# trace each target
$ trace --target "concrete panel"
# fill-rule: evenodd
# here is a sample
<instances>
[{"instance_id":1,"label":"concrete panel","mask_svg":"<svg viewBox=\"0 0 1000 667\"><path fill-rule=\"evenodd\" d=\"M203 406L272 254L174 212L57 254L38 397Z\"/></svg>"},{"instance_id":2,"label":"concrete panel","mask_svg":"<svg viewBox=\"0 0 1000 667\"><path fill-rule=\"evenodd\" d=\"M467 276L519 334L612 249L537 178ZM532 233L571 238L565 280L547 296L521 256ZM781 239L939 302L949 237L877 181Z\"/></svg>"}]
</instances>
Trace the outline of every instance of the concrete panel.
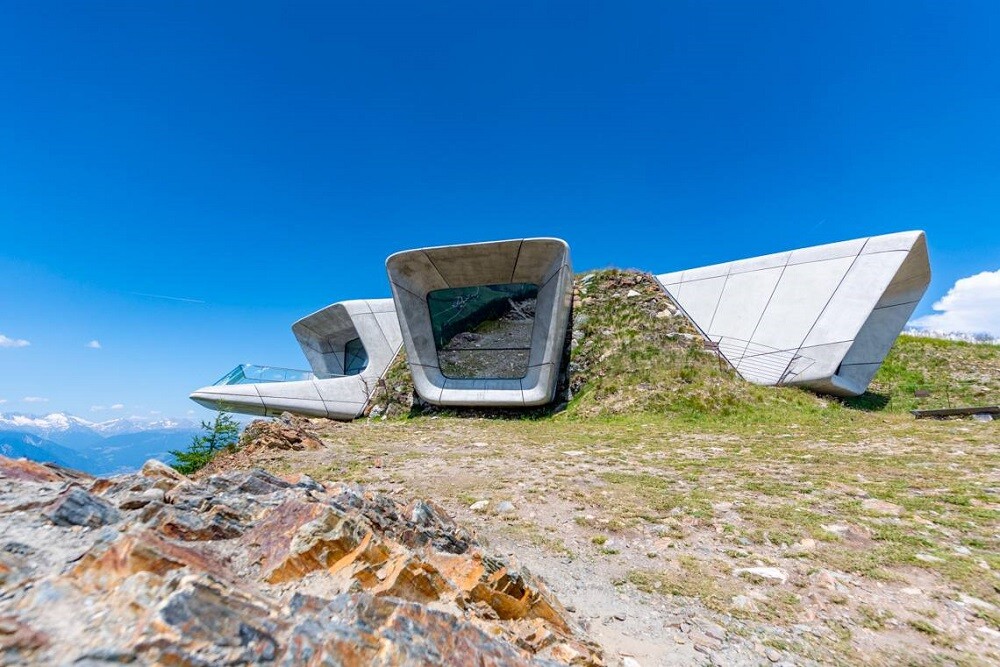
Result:
<instances>
[{"instance_id":1,"label":"concrete panel","mask_svg":"<svg viewBox=\"0 0 1000 667\"><path fill-rule=\"evenodd\" d=\"M523 406L523 397L520 379L497 380L493 379L461 380L446 379L444 387L438 397L438 403L445 405L460 401L464 404L487 407L518 406Z\"/></svg>"},{"instance_id":2,"label":"concrete panel","mask_svg":"<svg viewBox=\"0 0 1000 667\"><path fill-rule=\"evenodd\" d=\"M270 397L264 400L265 410L265 416L277 416L286 411L305 416L326 418L330 417L326 404L321 400L316 400L294 399L278 397ZM346 419L353 419L358 415L355 413Z\"/></svg>"},{"instance_id":3,"label":"concrete panel","mask_svg":"<svg viewBox=\"0 0 1000 667\"><path fill-rule=\"evenodd\" d=\"M791 252L782 252L753 258L738 260L731 263L730 270L730 275L734 274L782 267L788 264Z\"/></svg>"},{"instance_id":4,"label":"concrete panel","mask_svg":"<svg viewBox=\"0 0 1000 667\"><path fill-rule=\"evenodd\" d=\"M731 267L731 263L724 263L708 266L684 270L683 283L689 283L693 281L699 281L727 275Z\"/></svg>"},{"instance_id":5,"label":"concrete panel","mask_svg":"<svg viewBox=\"0 0 1000 667\"><path fill-rule=\"evenodd\" d=\"M528 364L530 366L546 363L548 351L556 347L561 348L563 343L572 301L572 270L564 264L558 275L553 276L539 293L536 305L536 318L532 333L532 338Z\"/></svg>"},{"instance_id":6,"label":"concrete panel","mask_svg":"<svg viewBox=\"0 0 1000 667\"><path fill-rule=\"evenodd\" d=\"M744 341L749 341L784 269L783 265L777 268L764 269L730 275L726 281L718 306L707 332L713 340L723 337Z\"/></svg>"},{"instance_id":7,"label":"concrete panel","mask_svg":"<svg viewBox=\"0 0 1000 667\"><path fill-rule=\"evenodd\" d=\"M533 283L541 286L546 284L556 272L565 266L569 266L569 248L564 240L551 238L537 238L531 239L532 243L526 245L522 243L519 253L517 264L509 282L516 283Z\"/></svg>"},{"instance_id":8,"label":"concrete panel","mask_svg":"<svg viewBox=\"0 0 1000 667\"><path fill-rule=\"evenodd\" d=\"M505 242L467 244L462 246L446 246L423 249L424 254L428 257L445 281L448 287L457 287L509 283L514 272L522 243L519 239Z\"/></svg>"},{"instance_id":9,"label":"concrete panel","mask_svg":"<svg viewBox=\"0 0 1000 667\"><path fill-rule=\"evenodd\" d=\"M926 254L925 235L923 231L908 231L872 237L870 237L863 251L863 254L877 253L891 251L919 252L918 245L924 244L924 251Z\"/></svg>"},{"instance_id":10,"label":"concrete panel","mask_svg":"<svg viewBox=\"0 0 1000 667\"><path fill-rule=\"evenodd\" d=\"M528 373L521 381L523 392L523 402L526 407L545 405L554 399L554 393L557 385L559 368L556 364L543 364L529 368Z\"/></svg>"},{"instance_id":11,"label":"concrete panel","mask_svg":"<svg viewBox=\"0 0 1000 667\"><path fill-rule=\"evenodd\" d=\"M294 400L322 401L314 380L306 380L304 381L276 382L259 383L245 386L254 387L266 405L270 398L278 398Z\"/></svg>"},{"instance_id":12,"label":"concrete panel","mask_svg":"<svg viewBox=\"0 0 1000 667\"><path fill-rule=\"evenodd\" d=\"M438 405L512 407L524 407L523 392L532 392L532 396L547 396L550 402L554 394L556 373L530 372L525 379L445 378L440 369L427 299L428 292L445 287L464 287L516 283L539 285L528 357L529 366L547 364L559 369L572 300L572 275L567 244L560 239L536 238L411 250L393 254L386 263L403 342L406 348L416 392L422 400ZM421 275L420 270L440 276L448 285L437 285L434 278ZM427 265L420 265L419 255L431 258Z\"/></svg>"},{"instance_id":13,"label":"concrete panel","mask_svg":"<svg viewBox=\"0 0 1000 667\"><path fill-rule=\"evenodd\" d=\"M375 380L369 387L362 376L343 376L341 377L314 381L319 398L325 402L340 401L359 403L365 403L374 389Z\"/></svg>"},{"instance_id":14,"label":"concrete panel","mask_svg":"<svg viewBox=\"0 0 1000 667\"><path fill-rule=\"evenodd\" d=\"M264 404L253 385L213 386L205 387L191 394L190 398L197 403L212 410L220 410L255 415L263 415L265 411Z\"/></svg>"},{"instance_id":15,"label":"concrete panel","mask_svg":"<svg viewBox=\"0 0 1000 667\"><path fill-rule=\"evenodd\" d=\"M705 332L710 325L721 297L727 278L724 274L718 277L705 279L698 279L681 283L676 294L671 293L677 303L681 306L691 319L698 323L699 328Z\"/></svg>"},{"instance_id":16,"label":"concrete panel","mask_svg":"<svg viewBox=\"0 0 1000 667\"><path fill-rule=\"evenodd\" d=\"M770 301L753 336L754 341L779 350L799 348L854 261L853 257L843 258L786 267Z\"/></svg>"},{"instance_id":17,"label":"concrete panel","mask_svg":"<svg viewBox=\"0 0 1000 667\"><path fill-rule=\"evenodd\" d=\"M849 257L856 257L865 246L867 239L857 239L846 241L805 248L792 251L788 260L789 265Z\"/></svg>"},{"instance_id":18,"label":"concrete panel","mask_svg":"<svg viewBox=\"0 0 1000 667\"><path fill-rule=\"evenodd\" d=\"M448 283L423 251L410 252L392 254L387 260L387 264L392 263L394 270L391 279L394 289L394 294L397 286L414 294L425 295L431 291L448 287Z\"/></svg>"},{"instance_id":19,"label":"concrete panel","mask_svg":"<svg viewBox=\"0 0 1000 667\"><path fill-rule=\"evenodd\" d=\"M802 345L807 347L830 341L848 341L853 339L892 280L892 273L904 259L906 253L885 253L857 257L823 311L816 321Z\"/></svg>"},{"instance_id":20,"label":"concrete panel","mask_svg":"<svg viewBox=\"0 0 1000 667\"><path fill-rule=\"evenodd\" d=\"M660 284L669 290L671 286L678 284L682 281L684 272L682 271L675 271L675 272L660 274L655 277Z\"/></svg>"},{"instance_id":21,"label":"concrete panel","mask_svg":"<svg viewBox=\"0 0 1000 667\"><path fill-rule=\"evenodd\" d=\"M873 363L880 363L888 353L894 343L897 336L894 332L903 328L915 309L916 304L902 304L874 309L860 329L849 350L844 357L843 364L847 365Z\"/></svg>"},{"instance_id":22,"label":"concrete panel","mask_svg":"<svg viewBox=\"0 0 1000 667\"><path fill-rule=\"evenodd\" d=\"M402 335L397 316L393 305L393 310L386 312L378 312L374 314L379 327L388 344L391 349L398 351L402 344ZM391 300L385 300L390 302L388 303L392 306Z\"/></svg>"},{"instance_id":23,"label":"concrete panel","mask_svg":"<svg viewBox=\"0 0 1000 667\"><path fill-rule=\"evenodd\" d=\"M798 370L794 375L786 378L785 384L813 387L815 382L832 377L836 372L844 357L852 345L852 341L840 341L820 344L801 348L795 353L799 363L794 364Z\"/></svg>"},{"instance_id":24,"label":"concrete panel","mask_svg":"<svg viewBox=\"0 0 1000 667\"><path fill-rule=\"evenodd\" d=\"M862 393L926 290L931 277L924 233L916 231L846 241L663 275L662 285L701 330L719 345L720 352L748 380L764 384L792 384L844 396ZM728 279L718 278L728 265ZM784 266L776 285L773 277Z\"/></svg>"},{"instance_id":25,"label":"concrete panel","mask_svg":"<svg viewBox=\"0 0 1000 667\"><path fill-rule=\"evenodd\" d=\"M410 366L415 391L418 396L427 402L436 405L441 404L441 395L448 380L437 367L417 366L415 371L415 365L411 363Z\"/></svg>"},{"instance_id":26,"label":"concrete panel","mask_svg":"<svg viewBox=\"0 0 1000 667\"><path fill-rule=\"evenodd\" d=\"M438 360L426 298L426 294L419 296L405 290L399 289L396 285L392 285L394 300L402 338L406 347L409 363L426 367L438 367ZM409 317L402 315L408 313Z\"/></svg>"},{"instance_id":27,"label":"concrete panel","mask_svg":"<svg viewBox=\"0 0 1000 667\"><path fill-rule=\"evenodd\" d=\"M324 405L327 418L342 421L349 421L354 419L363 414L365 408L368 403L355 403L343 401L324 401ZM295 410L290 411L295 412Z\"/></svg>"}]
</instances>

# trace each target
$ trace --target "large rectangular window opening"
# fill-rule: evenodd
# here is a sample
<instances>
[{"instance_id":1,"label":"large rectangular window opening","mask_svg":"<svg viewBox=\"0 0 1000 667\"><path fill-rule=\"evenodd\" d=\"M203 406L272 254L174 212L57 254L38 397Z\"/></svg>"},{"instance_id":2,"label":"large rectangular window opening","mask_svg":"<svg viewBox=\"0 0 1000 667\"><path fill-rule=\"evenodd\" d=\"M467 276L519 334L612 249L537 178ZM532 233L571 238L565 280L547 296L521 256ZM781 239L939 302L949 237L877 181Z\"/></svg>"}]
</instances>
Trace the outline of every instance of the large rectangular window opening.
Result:
<instances>
[{"instance_id":1,"label":"large rectangular window opening","mask_svg":"<svg viewBox=\"0 0 1000 667\"><path fill-rule=\"evenodd\" d=\"M537 285L526 283L503 284L443 289L430 292L427 297L434 340L440 368L444 376L454 379L520 379L527 375L536 304L539 289Z\"/></svg>"}]
</instances>

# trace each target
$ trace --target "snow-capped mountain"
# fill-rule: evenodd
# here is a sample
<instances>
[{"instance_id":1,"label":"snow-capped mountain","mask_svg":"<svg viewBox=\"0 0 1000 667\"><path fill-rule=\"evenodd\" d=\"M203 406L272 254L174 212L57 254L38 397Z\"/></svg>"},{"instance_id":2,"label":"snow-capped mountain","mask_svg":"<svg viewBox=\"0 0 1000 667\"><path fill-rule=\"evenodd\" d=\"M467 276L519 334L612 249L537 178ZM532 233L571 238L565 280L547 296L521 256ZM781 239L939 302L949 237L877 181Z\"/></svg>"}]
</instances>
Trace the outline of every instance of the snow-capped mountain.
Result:
<instances>
[{"instance_id":1,"label":"snow-capped mountain","mask_svg":"<svg viewBox=\"0 0 1000 667\"><path fill-rule=\"evenodd\" d=\"M184 419L172 419L168 418L154 419L131 416L93 423L88 427L106 437L118 435L156 430L185 429L197 428L199 424L192 420Z\"/></svg>"},{"instance_id":2,"label":"snow-capped mountain","mask_svg":"<svg viewBox=\"0 0 1000 667\"><path fill-rule=\"evenodd\" d=\"M62 445L74 449L83 449L91 446L101 441L104 437L93 428L94 424L84 419L63 413L51 413L44 416L40 416L16 413L0 414L0 431L16 431L36 435L47 440L57 442Z\"/></svg>"},{"instance_id":3,"label":"snow-capped mountain","mask_svg":"<svg viewBox=\"0 0 1000 667\"><path fill-rule=\"evenodd\" d=\"M41 461L50 461L74 467L96 474L120 472L136 469L148 458L168 459L170 450L186 448L194 435L199 433L198 424L190 420L156 418L128 417L96 422L65 413L52 413L42 416L18 413L0 414L0 446L0 454L26 457Z\"/></svg>"}]
</instances>

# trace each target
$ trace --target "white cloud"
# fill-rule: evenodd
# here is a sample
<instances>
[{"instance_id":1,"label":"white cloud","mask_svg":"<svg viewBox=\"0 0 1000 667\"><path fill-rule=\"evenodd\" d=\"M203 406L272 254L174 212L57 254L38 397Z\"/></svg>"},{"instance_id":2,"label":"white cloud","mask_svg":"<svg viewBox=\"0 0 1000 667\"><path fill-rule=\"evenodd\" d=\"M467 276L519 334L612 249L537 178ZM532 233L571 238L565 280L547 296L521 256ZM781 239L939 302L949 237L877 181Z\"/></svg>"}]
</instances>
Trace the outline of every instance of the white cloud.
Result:
<instances>
[{"instance_id":1,"label":"white cloud","mask_svg":"<svg viewBox=\"0 0 1000 667\"><path fill-rule=\"evenodd\" d=\"M150 413L150 415L158 415L162 414L161 411L155 410L151 410Z\"/></svg>"},{"instance_id":2,"label":"white cloud","mask_svg":"<svg viewBox=\"0 0 1000 667\"><path fill-rule=\"evenodd\" d=\"M1000 336L1000 270L991 272L987 271L958 280L946 295L933 304L932 309L938 312L915 319L910 325L918 328L949 332L986 333L995 336Z\"/></svg>"},{"instance_id":3,"label":"white cloud","mask_svg":"<svg viewBox=\"0 0 1000 667\"><path fill-rule=\"evenodd\" d=\"M0 399L0 404L4 404L8 402L8 399Z\"/></svg>"},{"instance_id":4,"label":"white cloud","mask_svg":"<svg viewBox=\"0 0 1000 667\"><path fill-rule=\"evenodd\" d=\"M12 339L0 333L0 348L17 348L29 346L30 342L23 339Z\"/></svg>"},{"instance_id":5,"label":"white cloud","mask_svg":"<svg viewBox=\"0 0 1000 667\"><path fill-rule=\"evenodd\" d=\"M112 410L120 410L124 408L125 407L122 403L118 403L110 406L111 411Z\"/></svg>"},{"instance_id":6,"label":"white cloud","mask_svg":"<svg viewBox=\"0 0 1000 667\"><path fill-rule=\"evenodd\" d=\"M89 341L86 345L87 348L94 349L101 349L101 343L96 339Z\"/></svg>"},{"instance_id":7,"label":"white cloud","mask_svg":"<svg viewBox=\"0 0 1000 667\"><path fill-rule=\"evenodd\" d=\"M22 399L23 402L30 403L42 403L50 401L45 397L31 396L27 396Z\"/></svg>"},{"instance_id":8,"label":"white cloud","mask_svg":"<svg viewBox=\"0 0 1000 667\"><path fill-rule=\"evenodd\" d=\"M106 409L106 406L100 405L94 405L89 409L92 411L98 412Z\"/></svg>"}]
</instances>

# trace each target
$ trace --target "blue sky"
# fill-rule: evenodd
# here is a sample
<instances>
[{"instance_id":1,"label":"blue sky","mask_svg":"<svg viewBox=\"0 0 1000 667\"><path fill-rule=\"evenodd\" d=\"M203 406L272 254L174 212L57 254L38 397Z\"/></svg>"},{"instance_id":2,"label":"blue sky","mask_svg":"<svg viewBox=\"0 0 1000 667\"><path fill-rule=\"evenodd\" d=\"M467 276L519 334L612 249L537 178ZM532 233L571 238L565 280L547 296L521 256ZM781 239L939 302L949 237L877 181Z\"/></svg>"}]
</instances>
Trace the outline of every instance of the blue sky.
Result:
<instances>
[{"instance_id":1,"label":"blue sky","mask_svg":"<svg viewBox=\"0 0 1000 667\"><path fill-rule=\"evenodd\" d=\"M294 319L339 299L388 296L383 259L393 251L417 246L538 235L568 239L576 270L616 265L661 272L848 238L915 228L927 230L935 279L917 314L922 316L962 278L989 272L972 296L973 308L1000 292L1000 7L996 2L345 3L5 2L0 37L0 396L0 412L66 410L93 418L156 412L179 416L194 408L186 394L244 361L299 367L306 364L288 328Z\"/></svg>"}]
</instances>

